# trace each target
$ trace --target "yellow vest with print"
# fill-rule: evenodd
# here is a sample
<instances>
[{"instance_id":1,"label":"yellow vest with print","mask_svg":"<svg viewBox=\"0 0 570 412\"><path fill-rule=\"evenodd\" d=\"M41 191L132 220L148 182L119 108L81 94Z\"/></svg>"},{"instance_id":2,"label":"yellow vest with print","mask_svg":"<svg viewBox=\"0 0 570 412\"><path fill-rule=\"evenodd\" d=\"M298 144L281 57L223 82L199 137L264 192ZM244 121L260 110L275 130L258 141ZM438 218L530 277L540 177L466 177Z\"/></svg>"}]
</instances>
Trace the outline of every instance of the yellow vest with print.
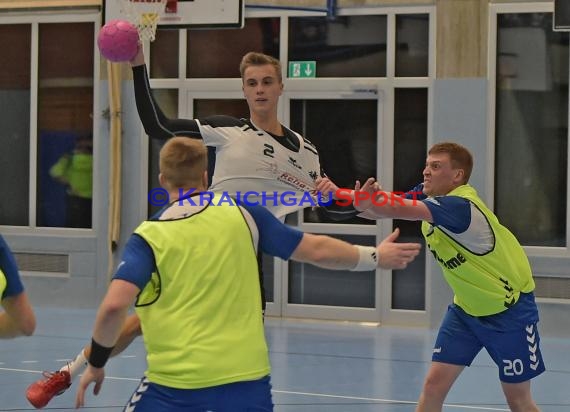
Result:
<instances>
[{"instance_id":1,"label":"yellow vest with print","mask_svg":"<svg viewBox=\"0 0 570 412\"><path fill-rule=\"evenodd\" d=\"M196 206L180 205L178 201L167 210L168 220L145 221L134 231L147 241L154 253L157 271L138 298L136 312L140 318L147 355L148 369L146 375L151 382L178 389L197 389L235 382L259 379L269 374L270 368L262 317L258 262L249 227L237 206L219 205L219 197L215 197L212 204L196 214Z\"/></svg>"},{"instance_id":2,"label":"yellow vest with print","mask_svg":"<svg viewBox=\"0 0 570 412\"><path fill-rule=\"evenodd\" d=\"M533 291L535 286L528 258L518 241L508 229L499 223L498 219L484 204L477 194L474 188L469 185L463 185L451 191L448 195L462 197L473 203L484 215L490 226L494 236L494 246L491 251L484 254L475 254L469 251L443 231L427 222L422 222L422 231L428 248L442 268L444 276L454 293L454 303L461 307L464 311L473 316L485 316L499 313L507 309L518 301L521 292L527 293Z\"/></svg>"}]
</instances>

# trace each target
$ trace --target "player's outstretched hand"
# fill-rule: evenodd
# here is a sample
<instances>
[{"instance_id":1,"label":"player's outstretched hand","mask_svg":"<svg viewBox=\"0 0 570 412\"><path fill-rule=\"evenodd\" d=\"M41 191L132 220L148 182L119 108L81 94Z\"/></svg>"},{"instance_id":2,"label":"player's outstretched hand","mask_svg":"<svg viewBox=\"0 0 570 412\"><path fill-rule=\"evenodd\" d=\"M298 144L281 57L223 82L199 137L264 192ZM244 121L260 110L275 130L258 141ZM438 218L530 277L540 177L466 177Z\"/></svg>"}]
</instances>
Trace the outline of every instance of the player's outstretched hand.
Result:
<instances>
[{"instance_id":1,"label":"player's outstretched hand","mask_svg":"<svg viewBox=\"0 0 570 412\"><path fill-rule=\"evenodd\" d=\"M397 228L377 246L378 260L378 266L384 269L405 269L409 263L414 260L421 250L421 245L418 243L397 243L396 241L401 231Z\"/></svg>"},{"instance_id":2,"label":"player's outstretched hand","mask_svg":"<svg viewBox=\"0 0 570 412\"><path fill-rule=\"evenodd\" d=\"M316 186L316 192L321 194L321 199L329 199L332 195L332 198L336 199L336 194L339 188L330 178L326 177L320 177L315 180Z\"/></svg>"},{"instance_id":3,"label":"player's outstretched hand","mask_svg":"<svg viewBox=\"0 0 570 412\"><path fill-rule=\"evenodd\" d=\"M82 376L78 385L76 397L76 403L75 407L79 408L84 406L85 397L85 393L89 385L93 382L95 383L94 389L93 391L94 395L98 395L101 389L102 384L105 376L104 368L94 368L93 366L89 365Z\"/></svg>"},{"instance_id":4,"label":"player's outstretched hand","mask_svg":"<svg viewBox=\"0 0 570 412\"><path fill-rule=\"evenodd\" d=\"M353 205L355 209L361 212L371 208L373 205L373 198L375 201L379 194L381 187L375 179L376 178L368 178L362 187L359 180L356 181L354 190L353 195Z\"/></svg>"}]
</instances>

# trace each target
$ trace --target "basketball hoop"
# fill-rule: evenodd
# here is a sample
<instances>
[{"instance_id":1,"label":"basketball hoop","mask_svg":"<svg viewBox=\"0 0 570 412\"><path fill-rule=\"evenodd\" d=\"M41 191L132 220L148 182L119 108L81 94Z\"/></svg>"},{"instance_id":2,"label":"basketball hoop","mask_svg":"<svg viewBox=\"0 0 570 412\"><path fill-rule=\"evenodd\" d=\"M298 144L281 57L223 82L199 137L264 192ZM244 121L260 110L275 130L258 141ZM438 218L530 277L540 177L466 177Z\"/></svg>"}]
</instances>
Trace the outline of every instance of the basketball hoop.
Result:
<instances>
[{"instance_id":1,"label":"basketball hoop","mask_svg":"<svg viewBox=\"0 0 570 412\"><path fill-rule=\"evenodd\" d=\"M118 0L121 12L127 19L137 27L141 40L147 40L154 41L158 23L160 18L160 14L164 12L167 0Z\"/></svg>"}]
</instances>

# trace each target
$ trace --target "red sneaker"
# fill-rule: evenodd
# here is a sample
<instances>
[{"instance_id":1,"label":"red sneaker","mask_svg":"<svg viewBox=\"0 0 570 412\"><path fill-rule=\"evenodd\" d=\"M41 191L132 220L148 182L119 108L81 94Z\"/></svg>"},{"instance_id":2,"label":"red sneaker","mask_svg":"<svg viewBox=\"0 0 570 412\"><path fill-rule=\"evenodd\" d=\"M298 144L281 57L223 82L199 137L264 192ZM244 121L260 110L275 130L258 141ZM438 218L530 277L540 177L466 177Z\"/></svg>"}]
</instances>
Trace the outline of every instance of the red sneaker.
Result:
<instances>
[{"instance_id":1,"label":"red sneaker","mask_svg":"<svg viewBox=\"0 0 570 412\"><path fill-rule=\"evenodd\" d=\"M26 397L28 400L35 408L40 409L47 405L53 397L61 394L67 390L71 385L71 377L69 371L58 371L54 372L43 372L43 376L47 379L41 379L31 384L26 391Z\"/></svg>"}]
</instances>

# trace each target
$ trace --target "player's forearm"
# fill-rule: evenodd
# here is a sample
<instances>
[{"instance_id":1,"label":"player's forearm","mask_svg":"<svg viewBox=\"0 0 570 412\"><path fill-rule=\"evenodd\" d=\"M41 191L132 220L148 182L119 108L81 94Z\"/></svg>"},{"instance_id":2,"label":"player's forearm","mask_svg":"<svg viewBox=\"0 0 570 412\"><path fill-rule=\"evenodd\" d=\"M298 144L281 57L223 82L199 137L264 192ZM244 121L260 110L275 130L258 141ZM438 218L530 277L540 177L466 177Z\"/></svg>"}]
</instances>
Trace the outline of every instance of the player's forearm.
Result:
<instances>
[{"instance_id":1,"label":"player's forearm","mask_svg":"<svg viewBox=\"0 0 570 412\"><path fill-rule=\"evenodd\" d=\"M121 330L127 316L128 311L128 307L123 308L110 306L103 303L98 312L93 333L93 338L99 345L110 348L115 346L119 338Z\"/></svg>"},{"instance_id":2,"label":"player's forearm","mask_svg":"<svg viewBox=\"0 0 570 412\"><path fill-rule=\"evenodd\" d=\"M132 282L120 279L113 279L97 313L93 334L93 340L99 345L108 348L115 346L127 317L129 308L133 305L140 290L138 286Z\"/></svg>"},{"instance_id":3,"label":"player's forearm","mask_svg":"<svg viewBox=\"0 0 570 412\"><path fill-rule=\"evenodd\" d=\"M309 234L304 234L302 241L292 256L294 260L307 263L310 263L323 268L341 270L349 270L354 268L358 264L359 258L359 253L356 247L346 242L326 236L322 236Z\"/></svg>"},{"instance_id":4,"label":"player's forearm","mask_svg":"<svg viewBox=\"0 0 570 412\"><path fill-rule=\"evenodd\" d=\"M372 216L376 216L377 219L381 218L404 219L402 220L418 221L422 220L431 221L431 213L425 204L421 201L405 199L396 195L390 199L384 204L381 202L364 211Z\"/></svg>"},{"instance_id":5,"label":"player's forearm","mask_svg":"<svg viewBox=\"0 0 570 412\"><path fill-rule=\"evenodd\" d=\"M380 191L375 193L363 192L355 192L353 200L353 204L356 210L360 212L359 216L369 219L378 219L385 218L400 219L414 221L422 220L431 221L431 213L428 208L423 202L416 199L411 200L401 197L395 192L388 192Z\"/></svg>"}]
</instances>

